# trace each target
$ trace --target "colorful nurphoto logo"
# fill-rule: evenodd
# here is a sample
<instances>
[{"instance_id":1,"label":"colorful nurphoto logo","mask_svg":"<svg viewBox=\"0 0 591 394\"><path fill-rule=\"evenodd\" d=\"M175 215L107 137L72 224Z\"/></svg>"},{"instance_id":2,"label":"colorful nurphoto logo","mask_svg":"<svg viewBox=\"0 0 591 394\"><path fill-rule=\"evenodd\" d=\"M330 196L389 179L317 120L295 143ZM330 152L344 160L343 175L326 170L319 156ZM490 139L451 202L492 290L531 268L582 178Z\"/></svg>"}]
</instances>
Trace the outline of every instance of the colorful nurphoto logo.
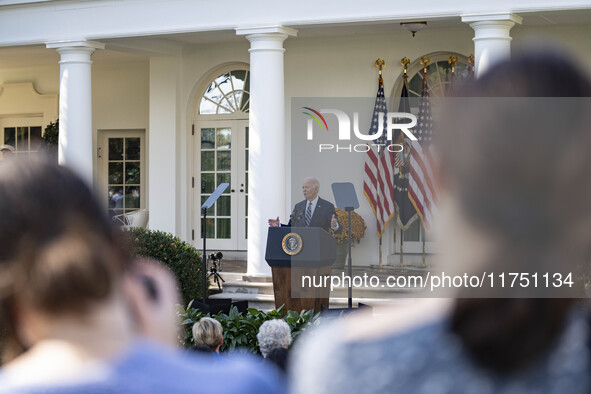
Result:
<instances>
[{"instance_id":1,"label":"colorful nurphoto logo","mask_svg":"<svg viewBox=\"0 0 591 394\"><path fill-rule=\"evenodd\" d=\"M313 112L313 114L309 112L301 112L313 118L318 124L322 130L326 129L328 132L328 128L327 123L323 116L317 111L309 107L302 107L302 108L307 110ZM322 120L322 124L321 122L320 120ZM323 126L324 123L324 128Z\"/></svg>"}]
</instances>

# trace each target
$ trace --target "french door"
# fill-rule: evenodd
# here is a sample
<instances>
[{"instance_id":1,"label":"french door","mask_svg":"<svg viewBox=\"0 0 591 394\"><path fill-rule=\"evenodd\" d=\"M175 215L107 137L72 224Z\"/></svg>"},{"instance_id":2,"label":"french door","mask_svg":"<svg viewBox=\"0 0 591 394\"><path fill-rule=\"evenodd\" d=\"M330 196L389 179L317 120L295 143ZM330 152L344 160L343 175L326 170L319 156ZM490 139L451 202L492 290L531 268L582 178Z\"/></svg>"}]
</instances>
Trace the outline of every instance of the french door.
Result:
<instances>
[{"instance_id":1,"label":"french door","mask_svg":"<svg viewBox=\"0 0 591 394\"><path fill-rule=\"evenodd\" d=\"M246 250L247 246L248 208L248 120L212 120L210 121L199 121L195 124L194 145L194 200L195 245L201 247L204 231L208 239L208 250L230 250L235 251ZM203 223L201 208L202 204L220 184L225 182L230 183L228 187L213 206L207 211L207 222Z\"/></svg>"}]
</instances>

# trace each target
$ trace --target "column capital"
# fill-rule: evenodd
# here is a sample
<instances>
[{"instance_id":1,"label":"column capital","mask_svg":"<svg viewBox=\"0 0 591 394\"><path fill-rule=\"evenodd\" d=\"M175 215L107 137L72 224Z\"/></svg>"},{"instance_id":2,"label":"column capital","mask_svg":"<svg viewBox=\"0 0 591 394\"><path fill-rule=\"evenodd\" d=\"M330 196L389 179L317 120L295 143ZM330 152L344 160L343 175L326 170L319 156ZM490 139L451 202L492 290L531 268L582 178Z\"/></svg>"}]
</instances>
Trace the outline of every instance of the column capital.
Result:
<instances>
[{"instance_id":1,"label":"column capital","mask_svg":"<svg viewBox=\"0 0 591 394\"><path fill-rule=\"evenodd\" d=\"M510 57L510 45L512 38L509 32L515 24L521 24L523 18L509 12L502 12L498 13L491 13L469 14L462 15L462 21L469 24L474 31L475 57L475 66L476 76L478 77L495 63Z\"/></svg>"},{"instance_id":2,"label":"column capital","mask_svg":"<svg viewBox=\"0 0 591 394\"><path fill-rule=\"evenodd\" d=\"M46 43L46 47L49 49L55 49L61 55L60 64L85 64L83 63L92 64L90 58L96 49L104 49L105 44L99 42L80 40L69 40L67 41L61 41Z\"/></svg>"},{"instance_id":3,"label":"column capital","mask_svg":"<svg viewBox=\"0 0 591 394\"><path fill-rule=\"evenodd\" d=\"M292 28L287 27L280 25L271 25L269 26L261 26L241 27L235 29L237 35L242 36L249 36L256 35L279 36L285 36L284 40L289 36L297 36L297 30Z\"/></svg>"},{"instance_id":4,"label":"column capital","mask_svg":"<svg viewBox=\"0 0 591 394\"><path fill-rule=\"evenodd\" d=\"M90 49L93 51L97 49L105 49L105 44L100 42L83 40L66 40L62 41L46 42L46 48L51 49L81 49L86 50Z\"/></svg>"},{"instance_id":5,"label":"column capital","mask_svg":"<svg viewBox=\"0 0 591 394\"><path fill-rule=\"evenodd\" d=\"M465 14L461 16L462 22L466 23L471 24L478 22L492 22L490 23L499 22L512 22L511 27L515 24L521 24L523 19L521 16L508 12L501 12L499 13L485 13L469 14Z\"/></svg>"},{"instance_id":6,"label":"column capital","mask_svg":"<svg viewBox=\"0 0 591 394\"><path fill-rule=\"evenodd\" d=\"M237 28L236 30L236 34L245 36L251 44L250 53L259 52L284 52L283 43L289 36L297 36L297 30L290 28L278 25L276 26L263 26L259 27Z\"/></svg>"}]
</instances>

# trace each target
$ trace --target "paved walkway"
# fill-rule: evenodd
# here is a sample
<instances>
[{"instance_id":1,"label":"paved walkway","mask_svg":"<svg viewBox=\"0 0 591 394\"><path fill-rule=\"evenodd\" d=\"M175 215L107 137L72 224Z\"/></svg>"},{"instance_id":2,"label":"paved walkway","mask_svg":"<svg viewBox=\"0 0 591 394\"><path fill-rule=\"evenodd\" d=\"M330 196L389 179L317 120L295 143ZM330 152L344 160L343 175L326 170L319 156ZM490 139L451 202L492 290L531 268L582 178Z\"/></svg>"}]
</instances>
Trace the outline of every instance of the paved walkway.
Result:
<instances>
[{"instance_id":1,"label":"paved walkway","mask_svg":"<svg viewBox=\"0 0 591 394\"><path fill-rule=\"evenodd\" d=\"M243 260L224 260L226 259L222 260L221 272L244 273L248 272L247 271L247 262Z\"/></svg>"}]
</instances>

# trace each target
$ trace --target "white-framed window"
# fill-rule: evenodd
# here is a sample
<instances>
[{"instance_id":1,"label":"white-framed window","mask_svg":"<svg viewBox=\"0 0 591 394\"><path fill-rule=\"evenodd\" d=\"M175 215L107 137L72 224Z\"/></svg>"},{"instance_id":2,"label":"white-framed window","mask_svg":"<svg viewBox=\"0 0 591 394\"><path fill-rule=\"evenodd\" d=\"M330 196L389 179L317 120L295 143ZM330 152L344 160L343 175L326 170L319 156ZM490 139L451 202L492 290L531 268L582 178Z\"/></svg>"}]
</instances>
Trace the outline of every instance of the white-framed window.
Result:
<instances>
[{"instance_id":1,"label":"white-framed window","mask_svg":"<svg viewBox=\"0 0 591 394\"><path fill-rule=\"evenodd\" d=\"M207 88L200 101L199 110L199 115L228 114L238 112L249 113L249 101L250 97L249 90L249 71L244 69L234 69L223 73L213 80Z\"/></svg>"},{"instance_id":2,"label":"white-framed window","mask_svg":"<svg viewBox=\"0 0 591 394\"><path fill-rule=\"evenodd\" d=\"M144 130L98 130L98 191L110 216L127 214L147 207L146 196L145 132Z\"/></svg>"},{"instance_id":3,"label":"white-framed window","mask_svg":"<svg viewBox=\"0 0 591 394\"><path fill-rule=\"evenodd\" d=\"M37 152L41 143L42 131L42 126L15 126L13 127L4 127L3 134L3 144L12 146L15 150L15 154L22 156Z\"/></svg>"}]
</instances>

